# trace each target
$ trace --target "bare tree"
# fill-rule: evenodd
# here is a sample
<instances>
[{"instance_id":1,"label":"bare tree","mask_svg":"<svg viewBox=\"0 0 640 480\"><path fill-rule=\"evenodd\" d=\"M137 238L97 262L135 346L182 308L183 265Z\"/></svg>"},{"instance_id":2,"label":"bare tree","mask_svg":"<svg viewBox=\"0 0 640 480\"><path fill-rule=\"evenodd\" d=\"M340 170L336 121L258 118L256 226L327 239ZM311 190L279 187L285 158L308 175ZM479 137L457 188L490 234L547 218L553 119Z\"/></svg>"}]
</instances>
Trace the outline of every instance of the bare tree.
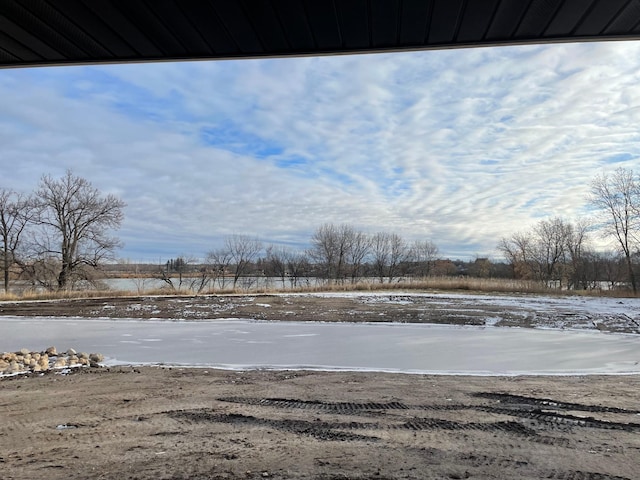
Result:
<instances>
[{"instance_id":1,"label":"bare tree","mask_svg":"<svg viewBox=\"0 0 640 480\"><path fill-rule=\"evenodd\" d=\"M334 277L334 269L336 254L336 227L332 224L324 224L315 231L311 241L311 246L308 252L309 257L322 269L322 275L325 279L329 280Z\"/></svg>"},{"instance_id":2,"label":"bare tree","mask_svg":"<svg viewBox=\"0 0 640 480\"><path fill-rule=\"evenodd\" d=\"M390 233L382 232L374 234L371 240L371 251L373 271L379 279L380 283L383 283L385 277L390 256Z\"/></svg>"},{"instance_id":3,"label":"bare tree","mask_svg":"<svg viewBox=\"0 0 640 480\"><path fill-rule=\"evenodd\" d=\"M266 260L269 274L279 278L282 282L282 286L284 289L287 276L289 274L288 267L289 260L293 253L287 247L271 245L266 250Z\"/></svg>"},{"instance_id":4,"label":"bare tree","mask_svg":"<svg viewBox=\"0 0 640 480\"><path fill-rule=\"evenodd\" d=\"M344 225L324 224L315 231L311 241L312 246L309 252L310 257L314 260L322 267L326 279L333 280L343 280L347 274L348 261L348 257L351 250L355 234L352 226Z\"/></svg>"},{"instance_id":5,"label":"bare tree","mask_svg":"<svg viewBox=\"0 0 640 480\"><path fill-rule=\"evenodd\" d=\"M415 265L415 273L421 277L425 277L429 276L436 260L437 260L438 248L432 241L428 240L419 241L418 239L409 247L409 260Z\"/></svg>"},{"instance_id":6,"label":"bare tree","mask_svg":"<svg viewBox=\"0 0 640 480\"><path fill-rule=\"evenodd\" d=\"M37 287L44 288L48 290L53 290L56 288L58 279L60 262L58 258L52 257L42 256L40 257L34 257L24 264L22 270L22 274L32 287Z\"/></svg>"},{"instance_id":7,"label":"bare tree","mask_svg":"<svg viewBox=\"0 0 640 480\"><path fill-rule=\"evenodd\" d=\"M406 243L398 234L390 234L390 252L388 268L388 282L391 283L396 276L400 275L400 269L404 261L406 261L408 253L408 248Z\"/></svg>"},{"instance_id":8,"label":"bare tree","mask_svg":"<svg viewBox=\"0 0 640 480\"><path fill-rule=\"evenodd\" d=\"M173 290L181 290L186 287L187 290L194 291L200 293L206 286L209 280L208 269L204 268L195 268L198 263L198 259L191 255L181 255L176 258L172 258L163 265L160 265L158 271L158 279L163 281ZM176 287L174 280L178 279Z\"/></svg>"},{"instance_id":9,"label":"bare tree","mask_svg":"<svg viewBox=\"0 0 640 480\"><path fill-rule=\"evenodd\" d=\"M350 233L351 237L349 250L347 252L347 261L351 269L351 283L353 284L357 282L361 272L363 263L370 251L371 242L369 237L365 233L352 230Z\"/></svg>"},{"instance_id":10,"label":"bare tree","mask_svg":"<svg viewBox=\"0 0 640 480\"><path fill-rule=\"evenodd\" d=\"M576 289L580 287L587 289L596 279L589 275L589 264L594 262L595 259L592 254L588 249L588 232L590 227L588 223L582 219L574 223L567 223L566 228L566 249L569 255L570 267L568 274L568 289Z\"/></svg>"},{"instance_id":11,"label":"bare tree","mask_svg":"<svg viewBox=\"0 0 640 480\"><path fill-rule=\"evenodd\" d=\"M619 168L611 175L604 173L593 180L591 187L590 203L600 210L602 217L601 227L606 235L614 238L625 258L629 278L634 294L637 293L637 282L633 266L633 256L638 247L640 228L640 181L631 169Z\"/></svg>"},{"instance_id":12,"label":"bare tree","mask_svg":"<svg viewBox=\"0 0 640 480\"><path fill-rule=\"evenodd\" d=\"M35 198L38 211L37 222L44 228L37 240L40 256L48 258L54 257L59 260L60 266L57 278L57 289L67 289L76 274L82 273L83 267L96 268L102 261L110 257L120 245L119 239L108 235L110 230L119 228L123 218L124 202L113 195L104 196L85 179L74 175L69 170L61 179L57 180L48 175L42 177Z\"/></svg>"},{"instance_id":13,"label":"bare tree","mask_svg":"<svg viewBox=\"0 0 640 480\"><path fill-rule=\"evenodd\" d=\"M514 277L524 279L533 279L535 275L535 268L533 262L533 239L530 233L518 232L509 237L503 237L500 242L497 248L501 251L507 260L512 266Z\"/></svg>"},{"instance_id":14,"label":"bare tree","mask_svg":"<svg viewBox=\"0 0 640 480\"><path fill-rule=\"evenodd\" d=\"M382 284L386 276L387 280L390 284L399 272L401 264L407 259L408 253L408 248L404 240L398 235L385 232L379 232L372 237L371 242L371 253L374 272Z\"/></svg>"},{"instance_id":15,"label":"bare tree","mask_svg":"<svg viewBox=\"0 0 640 480\"><path fill-rule=\"evenodd\" d=\"M511 264L516 278L530 279L543 282L548 286L555 284L558 288L562 288L564 280L568 282L567 287L574 288L586 285L586 267L584 263L589 258L585 251L587 238L588 224L583 221L573 223L558 217L545 220L540 220L530 231L517 233L508 238L503 238L497 247Z\"/></svg>"},{"instance_id":16,"label":"bare tree","mask_svg":"<svg viewBox=\"0 0 640 480\"><path fill-rule=\"evenodd\" d=\"M557 281L561 287L562 275L560 271L565 257L565 251L567 244L568 228L567 223L560 218L556 217L549 220L542 220L533 228L532 235L534 240L533 242L532 255L535 261L536 275L538 279L548 284L552 281Z\"/></svg>"},{"instance_id":17,"label":"bare tree","mask_svg":"<svg viewBox=\"0 0 640 480\"><path fill-rule=\"evenodd\" d=\"M627 277L626 272L626 261L620 254L620 250L614 251L606 251L599 254L596 259L600 265L599 271L607 283L609 289L613 289Z\"/></svg>"},{"instance_id":18,"label":"bare tree","mask_svg":"<svg viewBox=\"0 0 640 480\"><path fill-rule=\"evenodd\" d=\"M199 264L194 272L193 272L189 282L189 288L190 290L199 294L207 290L211 282L212 276L212 271L206 263L204 264Z\"/></svg>"},{"instance_id":19,"label":"bare tree","mask_svg":"<svg viewBox=\"0 0 640 480\"><path fill-rule=\"evenodd\" d=\"M255 261L262 248L262 243L256 238L245 235L234 234L225 238L225 249L229 252L234 270L233 287L235 288L240 277L246 274L251 263Z\"/></svg>"},{"instance_id":20,"label":"bare tree","mask_svg":"<svg viewBox=\"0 0 640 480\"><path fill-rule=\"evenodd\" d=\"M301 277L308 276L310 268L308 256L304 253L300 252L294 252L289 258L287 262L287 267L289 274L289 279L291 287L297 287Z\"/></svg>"},{"instance_id":21,"label":"bare tree","mask_svg":"<svg viewBox=\"0 0 640 480\"><path fill-rule=\"evenodd\" d=\"M226 274L232 262L232 253L225 248L221 248L209 252L206 257L206 261L212 280L212 285L213 287L217 281L219 288L224 289L226 285Z\"/></svg>"},{"instance_id":22,"label":"bare tree","mask_svg":"<svg viewBox=\"0 0 640 480\"><path fill-rule=\"evenodd\" d=\"M2 243L2 267L4 275L4 289L6 294L9 290L10 272L12 267L17 263L21 263L17 254L22 242L23 233L33 218L35 213L33 202L30 198L12 191L13 190L0 189L0 240Z\"/></svg>"},{"instance_id":23,"label":"bare tree","mask_svg":"<svg viewBox=\"0 0 640 480\"><path fill-rule=\"evenodd\" d=\"M285 246L277 246L271 245L266 250L266 262L268 274L277 277L281 281L283 289L286 285L287 280L292 288L298 286L299 279L303 276L308 274L309 266L309 262L308 258L305 254Z\"/></svg>"}]
</instances>

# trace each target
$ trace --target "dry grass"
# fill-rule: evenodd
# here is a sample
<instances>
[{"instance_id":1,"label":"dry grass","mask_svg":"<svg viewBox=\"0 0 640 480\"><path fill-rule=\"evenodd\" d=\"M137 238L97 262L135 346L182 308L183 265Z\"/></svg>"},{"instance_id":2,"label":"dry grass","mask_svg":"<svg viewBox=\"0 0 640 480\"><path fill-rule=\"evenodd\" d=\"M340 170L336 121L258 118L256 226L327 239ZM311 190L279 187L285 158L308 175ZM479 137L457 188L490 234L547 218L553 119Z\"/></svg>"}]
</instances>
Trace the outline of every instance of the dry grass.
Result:
<instances>
[{"instance_id":1,"label":"dry grass","mask_svg":"<svg viewBox=\"0 0 640 480\"><path fill-rule=\"evenodd\" d=\"M519 280L461 277L428 277L420 279L389 284L363 284L361 289L367 290L396 289L402 290L447 291L485 292L498 293L519 293L542 294L554 294L559 293L557 290L549 288L537 282Z\"/></svg>"},{"instance_id":2,"label":"dry grass","mask_svg":"<svg viewBox=\"0 0 640 480\"><path fill-rule=\"evenodd\" d=\"M407 281L401 281L390 283L380 283L372 280L368 281L337 283L313 286L301 286L293 288L264 288L236 289L230 288L210 290L199 294L215 294L219 295L246 294L305 293L364 291L365 292L386 291L448 292L489 293L564 295L578 295L622 298L635 297L630 290L560 290L549 288L537 282L505 279L485 279L465 277L429 277ZM79 299L109 297L170 296L194 296L200 293L187 289L173 290L168 288L144 289L140 292L113 290L96 290L37 292L29 291L19 294L0 294L0 301L27 301L50 300Z\"/></svg>"},{"instance_id":3,"label":"dry grass","mask_svg":"<svg viewBox=\"0 0 640 480\"><path fill-rule=\"evenodd\" d=\"M79 290L75 291L71 290L57 291L43 291L41 292L28 290L19 294L13 293L4 293L0 294L0 301L29 301L52 300L77 299L111 297L120 297L133 296L132 292L111 290Z\"/></svg>"}]
</instances>

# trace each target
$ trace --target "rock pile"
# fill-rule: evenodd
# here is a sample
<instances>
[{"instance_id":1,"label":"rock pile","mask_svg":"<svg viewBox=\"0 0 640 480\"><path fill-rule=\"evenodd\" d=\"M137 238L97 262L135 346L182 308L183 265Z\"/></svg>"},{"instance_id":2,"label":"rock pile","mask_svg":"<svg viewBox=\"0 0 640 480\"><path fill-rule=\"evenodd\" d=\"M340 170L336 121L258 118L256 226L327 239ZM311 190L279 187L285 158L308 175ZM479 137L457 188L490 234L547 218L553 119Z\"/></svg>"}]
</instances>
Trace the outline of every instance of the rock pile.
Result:
<instances>
[{"instance_id":1,"label":"rock pile","mask_svg":"<svg viewBox=\"0 0 640 480\"><path fill-rule=\"evenodd\" d=\"M82 366L98 367L100 363L104 361L104 355L97 353L87 353L83 352L79 353L71 348L64 352L57 352L56 347L49 347L45 351L39 352L33 352L28 349L24 348L16 352L5 352L0 355L0 375L34 372L41 372L53 369Z\"/></svg>"}]
</instances>

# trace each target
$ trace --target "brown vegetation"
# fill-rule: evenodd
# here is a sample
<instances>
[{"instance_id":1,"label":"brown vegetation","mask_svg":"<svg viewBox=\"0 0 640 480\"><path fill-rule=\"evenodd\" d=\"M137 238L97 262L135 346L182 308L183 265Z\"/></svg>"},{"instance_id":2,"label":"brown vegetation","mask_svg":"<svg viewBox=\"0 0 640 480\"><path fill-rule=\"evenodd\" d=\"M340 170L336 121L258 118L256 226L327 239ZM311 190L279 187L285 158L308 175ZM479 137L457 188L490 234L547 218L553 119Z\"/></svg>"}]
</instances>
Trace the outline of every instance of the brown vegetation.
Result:
<instances>
[{"instance_id":1,"label":"brown vegetation","mask_svg":"<svg viewBox=\"0 0 640 480\"><path fill-rule=\"evenodd\" d=\"M603 290L596 289L584 290L560 290L548 287L536 281L524 280L460 277L427 277L420 279L390 283L378 283L367 281L339 284L326 284L314 286L299 286L292 288L253 288L249 290L230 286L224 289L214 289L203 292L197 292L187 288L179 289L162 288L148 289L138 292L119 290L97 290L25 291L21 293L0 294L0 301L22 301L118 297L159 296L187 296L216 294L221 295L248 294L306 293L364 291L390 291L431 292L436 291L451 292L462 291L470 293L500 293L597 296L626 298L637 296L629 289Z\"/></svg>"}]
</instances>

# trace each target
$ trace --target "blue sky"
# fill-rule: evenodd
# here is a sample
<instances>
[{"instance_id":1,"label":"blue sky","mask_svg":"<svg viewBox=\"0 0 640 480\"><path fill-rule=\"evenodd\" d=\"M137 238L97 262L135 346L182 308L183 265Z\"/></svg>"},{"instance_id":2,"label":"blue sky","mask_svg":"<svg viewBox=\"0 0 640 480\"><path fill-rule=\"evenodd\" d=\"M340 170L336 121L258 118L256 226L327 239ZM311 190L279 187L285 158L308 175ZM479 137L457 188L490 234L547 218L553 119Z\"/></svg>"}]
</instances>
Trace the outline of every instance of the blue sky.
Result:
<instances>
[{"instance_id":1,"label":"blue sky","mask_svg":"<svg viewBox=\"0 0 640 480\"><path fill-rule=\"evenodd\" d=\"M606 42L304 58L69 67L0 70L0 187L32 191L43 173L59 176L68 168L105 192L117 194L128 204L120 236L125 245L117 256L135 261L161 261L183 254L201 257L222 244L223 236L236 233L257 236L267 243L280 243L305 248L315 228L324 223L348 223L366 232L388 231L400 234L409 241L429 239L438 245L442 255L450 258L499 257L495 247L502 236L528 228L541 219L557 215L572 219L589 214L586 199L592 177L620 166L637 169L640 143L640 44L636 42Z\"/></svg>"}]
</instances>

